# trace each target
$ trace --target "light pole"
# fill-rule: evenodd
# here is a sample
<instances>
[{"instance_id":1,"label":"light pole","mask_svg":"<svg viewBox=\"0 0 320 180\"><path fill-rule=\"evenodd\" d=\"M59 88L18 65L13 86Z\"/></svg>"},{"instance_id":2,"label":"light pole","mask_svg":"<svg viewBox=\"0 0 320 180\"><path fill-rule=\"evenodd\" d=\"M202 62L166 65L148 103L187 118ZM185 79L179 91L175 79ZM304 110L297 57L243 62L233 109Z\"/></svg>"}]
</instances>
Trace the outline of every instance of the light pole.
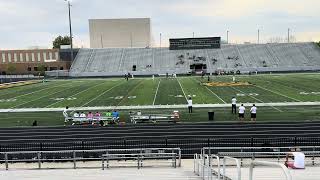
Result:
<instances>
[{"instance_id":1,"label":"light pole","mask_svg":"<svg viewBox=\"0 0 320 180\"><path fill-rule=\"evenodd\" d=\"M195 33L193 31L193 39L195 37Z\"/></svg>"},{"instance_id":2,"label":"light pole","mask_svg":"<svg viewBox=\"0 0 320 180\"><path fill-rule=\"evenodd\" d=\"M288 43L290 43L290 28L288 28Z\"/></svg>"},{"instance_id":3,"label":"light pole","mask_svg":"<svg viewBox=\"0 0 320 180\"><path fill-rule=\"evenodd\" d=\"M162 38L162 34L160 32L160 50L161 48Z\"/></svg>"},{"instance_id":4,"label":"light pole","mask_svg":"<svg viewBox=\"0 0 320 180\"><path fill-rule=\"evenodd\" d=\"M227 44L229 44L229 30L227 30Z\"/></svg>"},{"instance_id":5,"label":"light pole","mask_svg":"<svg viewBox=\"0 0 320 180\"><path fill-rule=\"evenodd\" d=\"M69 27L70 39L70 43L71 53L70 51L71 55L71 61L75 60L72 58L74 58L73 55L73 37L72 32L71 17L71 5L70 0L64 0L68 3L68 7L69 23Z\"/></svg>"},{"instance_id":6,"label":"light pole","mask_svg":"<svg viewBox=\"0 0 320 180\"><path fill-rule=\"evenodd\" d=\"M258 38L257 42L259 45L260 41L260 29L258 29Z\"/></svg>"}]
</instances>

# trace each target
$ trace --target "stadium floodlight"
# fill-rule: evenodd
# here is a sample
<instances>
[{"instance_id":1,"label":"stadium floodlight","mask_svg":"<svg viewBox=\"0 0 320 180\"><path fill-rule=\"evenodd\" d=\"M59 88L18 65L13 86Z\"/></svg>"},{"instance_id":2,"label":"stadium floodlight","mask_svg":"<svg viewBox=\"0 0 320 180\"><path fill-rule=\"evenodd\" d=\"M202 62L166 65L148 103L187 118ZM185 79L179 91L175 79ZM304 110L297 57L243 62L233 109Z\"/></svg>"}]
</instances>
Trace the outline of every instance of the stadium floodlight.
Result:
<instances>
[{"instance_id":1,"label":"stadium floodlight","mask_svg":"<svg viewBox=\"0 0 320 180\"><path fill-rule=\"evenodd\" d=\"M68 3L68 9L69 21L69 25L70 41L70 48L71 52L70 53L71 57L71 61L73 61L73 38L72 31L71 16L71 0L63 0Z\"/></svg>"}]
</instances>

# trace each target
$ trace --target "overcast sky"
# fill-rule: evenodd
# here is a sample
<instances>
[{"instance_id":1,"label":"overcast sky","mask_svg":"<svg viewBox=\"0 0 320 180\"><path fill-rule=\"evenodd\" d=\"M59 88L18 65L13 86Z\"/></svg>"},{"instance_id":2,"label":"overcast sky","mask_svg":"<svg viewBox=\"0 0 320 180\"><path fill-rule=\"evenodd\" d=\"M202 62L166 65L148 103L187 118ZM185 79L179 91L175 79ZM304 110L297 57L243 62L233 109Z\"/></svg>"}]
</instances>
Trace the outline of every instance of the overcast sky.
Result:
<instances>
[{"instance_id":1,"label":"overcast sky","mask_svg":"<svg viewBox=\"0 0 320 180\"><path fill-rule=\"evenodd\" d=\"M167 42L168 38L175 37L191 37L194 31L196 37L207 36L221 36L226 40L226 30L230 31L229 40L234 43L251 42L257 42L257 30L260 29L262 42L268 42L271 37L280 37L285 38L287 33L287 29L290 28L292 33L298 41L320 41L320 0L72 0L72 14L74 37L74 42L77 47L89 47L88 19L119 18L128 18L151 17L152 29L155 45L159 45L159 34L162 33L162 42ZM52 39L59 35L68 35L68 23L67 4L62 0L0 0L0 49L21 49L36 46L52 48Z\"/></svg>"}]
</instances>

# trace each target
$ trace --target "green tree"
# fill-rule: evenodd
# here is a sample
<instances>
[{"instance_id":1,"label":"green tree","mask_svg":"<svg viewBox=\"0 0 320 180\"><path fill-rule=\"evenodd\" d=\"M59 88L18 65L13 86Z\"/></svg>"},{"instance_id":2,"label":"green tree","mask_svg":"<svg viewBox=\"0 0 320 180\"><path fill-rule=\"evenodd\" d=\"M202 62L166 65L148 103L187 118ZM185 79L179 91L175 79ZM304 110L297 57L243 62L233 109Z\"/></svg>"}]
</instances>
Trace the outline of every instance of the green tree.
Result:
<instances>
[{"instance_id":1,"label":"green tree","mask_svg":"<svg viewBox=\"0 0 320 180\"><path fill-rule=\"evenodd\" d=\"M320 41L317 43L320 48Z\"/></svg>"},{"instance_id":2,"label":"green tree","mask_svg":"<svg viewBox=\"0 0 320 180\"><path fill-rule=\"evenodd\" d=\"M53 48L60 49L60 46L63 45L69 45L71 44L71 40L69 36L63 36L65 37L59 36L58 37L57 36L53 42Z\"/></svg>"},{"instance_id":3,"label":"green tree","mask_svg":"<svg viewBox=\"0 0 320 180\"><path fill-rule=\"evenodd\" d=\"M16 70L16 65L12 64L8 64L7 70L9 74L14 74Z\"/></svg>"},{"instance_id":4,"label":"green tree","mask_svg":"<svg viewBox=\"0 0 320 180\"><path fill-rule=\"evenodd\" d=\"M40 72L40 75L43 76L45 75L46 68L44 64L39 64L38 67L38 72Z\"/></svg>"}]
</instances>

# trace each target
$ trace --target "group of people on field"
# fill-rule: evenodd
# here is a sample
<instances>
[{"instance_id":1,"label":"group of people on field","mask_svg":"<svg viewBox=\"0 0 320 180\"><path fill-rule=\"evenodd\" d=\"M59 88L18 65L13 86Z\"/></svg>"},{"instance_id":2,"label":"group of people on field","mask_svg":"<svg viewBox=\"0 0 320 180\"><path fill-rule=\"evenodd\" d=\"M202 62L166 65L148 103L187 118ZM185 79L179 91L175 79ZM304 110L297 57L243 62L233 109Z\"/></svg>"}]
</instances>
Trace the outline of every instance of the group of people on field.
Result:
<instances>
[{"instance_id":1,"label":"group of people on field","mask_svg":"<svg viewBox=\"0 0 320 180\"><path fill-rule=\"evenodd\" d=\"M242 103L238 110L239 118L240 121L242 121L244 120L246 108L245 107ZM251 121L256 121L257 108L254 103L250 110L251 116ZM237 112L237 100L234 96L231 101L232 107L232 114L236 114ZM189 97L187 101L188 111L190 113L194 112L192 110L193 102L191 97Z\"/></svg>"},{"instance_id":2,"label":"group of people on field","mask_svg":"<svg viewBox=\"0 0 320 180\"><path fill-rule=\"evenodd\" d=\"M245 117L245 113L246 109L244 105L242 103L238 110L239 120L242 121L243 121ZM251 117L251 121L256 121L257 108L254 103L250 109ZM237 100L234 96L231 100L232 108L232 114L236 114L237 112Z\"/></svg>"}]
</instances>

